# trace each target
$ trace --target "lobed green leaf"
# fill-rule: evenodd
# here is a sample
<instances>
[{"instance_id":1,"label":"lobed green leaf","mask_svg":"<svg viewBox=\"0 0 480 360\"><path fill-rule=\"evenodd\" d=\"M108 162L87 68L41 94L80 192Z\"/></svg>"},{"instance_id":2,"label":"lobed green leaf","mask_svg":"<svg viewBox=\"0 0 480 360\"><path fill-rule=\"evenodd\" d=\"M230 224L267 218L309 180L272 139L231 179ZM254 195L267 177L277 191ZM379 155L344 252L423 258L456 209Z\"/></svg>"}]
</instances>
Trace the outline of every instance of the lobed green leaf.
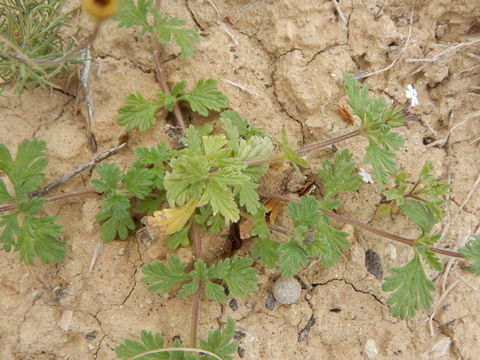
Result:
<instances>
[{"instance_id":1,"label":"lobed green leaf","mask_svg":"<svg viewBox=\"0 0 480 360\"><path fill-rule=\"evenodd\" d=\"M387 300L387 304L391 305L390 312L395 316L401 319L410 318L415 315L420 305L425 309L430 308L432 301L432 293L435 289L435 285L427 277L421 263L418 251L415 252L414 258L408 264L403 267L389 269L391 276L386 278L382 286L382 290L388 292L393 292Z\"/></svg>"},{"instance_id":2,"label":"lobed green leaf","mask_svg":"<svg viewBox=\"0 0 480 360\"><path fill-rule=\"evenodd\" d=\"M137 92L137 93L126 96L126 103L116 111L120 114L117 119L118 124L126 127L126 130L131 130L137 127L142 131L146 130L151 126L156 123L155 113L162 108L163 104L146 100L141 93Z\"/></svg>"},{"instance_id":3,"label":"lobed green leaf","mask_svg":"<svg viewBox=\"0 0 480 360\"><path fill-rule=\"evenodd\" d=\"M192 90L181 95L177 100L183 100L188 102L192 110L204 116L208 116L208 110L219 111L227 107L228 105L228 98L222 93L216 89L217 85L217 81L212 79L200 79Z\"/></svg>"}]
</instances>

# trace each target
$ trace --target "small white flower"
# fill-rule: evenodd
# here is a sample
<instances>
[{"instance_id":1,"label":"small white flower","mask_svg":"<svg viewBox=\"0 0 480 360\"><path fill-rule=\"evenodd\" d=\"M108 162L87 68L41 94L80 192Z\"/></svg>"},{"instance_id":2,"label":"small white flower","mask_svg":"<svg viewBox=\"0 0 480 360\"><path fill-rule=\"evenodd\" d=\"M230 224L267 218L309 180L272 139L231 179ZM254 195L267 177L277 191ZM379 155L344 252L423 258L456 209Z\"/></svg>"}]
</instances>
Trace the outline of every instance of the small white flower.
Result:
<instances>
[{"instance_id":1,"label":"small white flower","mask_svg":"<svg viewBox=\"0 0 480 360\"><path fill-rule=\"evenodd\" d=\"M372 176L362 168L360 168L359 174L362 178L363 182L368 183L374 183Z\"/></svg>"},{"instance_id":2,"label":"small white flower","mask_svg":"<svg viewBox=\"0 0 480 360\"><path fill-rule=\"evenodd\" d=\"M407 87L406 93L406 97L409 99L411 99L411 107L413 107L419 105L419 103L417 91L413 86L412 84L408 84Z\"/></svg>"}]
</instances>

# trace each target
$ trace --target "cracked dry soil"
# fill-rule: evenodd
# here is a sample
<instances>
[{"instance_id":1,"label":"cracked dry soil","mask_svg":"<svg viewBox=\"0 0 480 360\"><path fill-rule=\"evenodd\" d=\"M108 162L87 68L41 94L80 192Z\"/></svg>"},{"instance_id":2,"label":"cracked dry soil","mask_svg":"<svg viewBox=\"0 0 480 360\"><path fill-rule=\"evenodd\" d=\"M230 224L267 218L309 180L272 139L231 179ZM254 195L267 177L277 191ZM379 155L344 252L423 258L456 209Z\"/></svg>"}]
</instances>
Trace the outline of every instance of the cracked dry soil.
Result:
<instances>
[{"instance_id":1,"label":"cracked dry soil","mask_svg":"<svg viewBox=\"0 0 480 360\"><path fill-rule=\"evenodd\" d=\"M410 76L421 64L406 59L432 57L451 45L480 38L480 6L478 1L416 0L366 1L342 0L339 4L346 21L340 19L332 1L292 0L212 0L162 1L163 12L183 18L201 33L201 42L193 59L179 59L177 47L166 46L163 53L170 84L185 79L191 85L199 78L218 78L220 90L229 96L231 106L277 138L282 127L286 129L292 143L297 146L313 140L341 134L351 128L335 113L335 106L346 102L340 86L341 72L372 72L386 67L400 56L393 68L364 80L374 93L404 104L406 84L412 83L418 89L420 105L412 111L419 118L400 130L407 144L397 155L401 169L417 175L426 159L433 162L438 174L452 183L447 219L436 229L444 234L440 246L453 249L463 246L468 235L478 231L480 190L471 191L480 173L479 78L479 44L454 50ZM351 247L340 264L329 270L314 264L299 274L304 288L299 303L267 309L265 303L279 272L261 269L258 290L245 299L236 299L237 306L219 305L210 301L203 301L199 330L201 338L231 315L238 323L237 336L241 349L235 358L254 359L366 359L365 345L368 339L374 340L377 351L376 359L478 359L480 336L480 280L454 265L448 275L429 273L437 286L437 302L444 288L459 280L455 289L430 311L419 311L414 319L401 321L390 316L380 281L365 269L365 252L370 248L381 256L383 269L404 264L410 255L409 249L368 233L351 230ZM98 195L47 204L47 212L58 215L65 228L68 258L59 264L27 266L19 263L17 253L0 255L0 360L114 360L114 348L126 338L137 338L142 329L161 332L168 341L175 336L188 337L191 300L151 295L141 280L140 265L155 258L165 259L167 249L159 242L149 249L133 233L129 240L105 244L92 271L88 271L93 253L101 241L99 227L94 219L101 203ZM59 79L63 90L25 92L22 107L14 95L0 99L2 122L0 142L13 149L22 139L36 137L47 140L50 159L46 181L51 181L93 158L84 127L86 112L84 101L77 102L77 83ZM126 138L124 129L115 123L116 112L127 94L140 90L149 99L161 88L155 81L150 39L135 29L118 28L112 21L103 28L92 52L93 62L90 77L95 113L92 129L101 152ZM358 192L343 195L341 213L401 235L415 237L417 229L401 217L376 217L375 211L381 199L372 184L363 184ZM159 141L175 144L164 130L169 118L166 113L158 113L158 123L146 132L133 131L128 134L128 146L110 159L124 166L132 163L131 147L141 144L151 146ZM262 184L271 191L288 192L289 173L276 172ZM206 260L216 260L223 256L223 239L205 236ZM86 187L92 175L87 170L51 193ZM360 162L364 141L355 139L338 144L337 149L350 148ZM334 152L325 150L309 157L313 168ZM207 121L185 110L186 119L197 125ZM238 253L247 255L252 242L246 240ZM227 80L246 86L250 93L228 84ZM430 330L427 320L435 307L437 311ZM81 16L80 25L90 29L91 21ZM180 250L183 258L192 259L190 250ZM432 146L423 145L431 140L441 140Z\"/></svg>"}]
</instances>

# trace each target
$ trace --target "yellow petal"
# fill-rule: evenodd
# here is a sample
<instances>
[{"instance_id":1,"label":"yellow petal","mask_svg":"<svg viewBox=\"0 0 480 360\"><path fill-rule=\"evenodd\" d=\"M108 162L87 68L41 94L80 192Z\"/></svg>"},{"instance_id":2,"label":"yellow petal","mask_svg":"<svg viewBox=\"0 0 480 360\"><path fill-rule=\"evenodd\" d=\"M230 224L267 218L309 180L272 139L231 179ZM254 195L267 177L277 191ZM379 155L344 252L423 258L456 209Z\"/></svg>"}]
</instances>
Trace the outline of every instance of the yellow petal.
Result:
<instances>
[{"instance_id":1,"label":"yellow petal","mask_svg":"<svg viewBox=\"0 0 480 360\"><path fill-rule=\"evenodd\" d=\"M114 16L115 16L118 11L119 5L119 0L83 0L83 10L98 20L105 20Z\"/></svg>"},{"instance_id":2,"label":"yellow petal","mask_svg":"<svg viewBox=\"0 0 480 360\"><path fill-rule=\"evenodd\" d=\"M160 227L162 231L169 235L174 233L182 229L190 218L195 210L198 204L198 200L191 200L182 206L178 208L170 208L154 212L154 218L151 225L155 226Z\"/></svg>"}]
</instances>

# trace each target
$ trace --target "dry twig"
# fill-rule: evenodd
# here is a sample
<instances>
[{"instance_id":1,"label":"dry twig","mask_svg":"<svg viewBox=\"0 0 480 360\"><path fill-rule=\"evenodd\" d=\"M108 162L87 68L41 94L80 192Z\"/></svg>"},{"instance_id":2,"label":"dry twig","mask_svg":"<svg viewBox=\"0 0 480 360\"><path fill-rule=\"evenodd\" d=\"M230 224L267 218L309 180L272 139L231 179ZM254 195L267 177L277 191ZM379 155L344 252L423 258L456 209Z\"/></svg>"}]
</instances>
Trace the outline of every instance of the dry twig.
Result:
<instances>
[{"instance_id":1,"label":"dry twig","mask_svg":"<svg viewBox=\"0 0 480 360\"><path fill-rule=\"evenodd\" d=\"M239 84L234 82L227 79L224 80L224 81L229 84L242 90L250 94L255 96L259 96L259 94L254 91L247 88Z\"/></svg>"},{"instance_id":2,"label":"dry twig","mask_svg":"<svg viewBox=\"0 0 480 360\"><path fill-rule=\"evenodd\" d=\"M426 63L420 66L412 72L405 76L411 76L416 74L425 68L429 63L438 61L446 54L457 50L463 47L474 45L480 42L480 39L476 39L471 41L467 42L458 43L451 46L430 58L409 58L404 61L411 63L420 62Z\"/></svg>"},{"instance_id":3,"label":"dry twig","mask_svg":"<svg viewBox=\"0 0 480 360\"><path fill-rule=\"evenodd\" d=\"M62 176L56 180L48 184L43 188L32 193L31 196L42 196L48 192L52 189L64 183L71 178L84 170L92 167L99 162L100 162L109 157L124 147L127 143L123 143L119 145L111 148L97 155L94 159L78 167L72 171Z\"/></svg>"},{"instance_id":4,"label":"dry twig","mask_svg":"<svg viewBox=\"0 0 480 360\"><path fill-rule=\"evenodd\" d=\"M347 22L345 17L344 16L339 4L337 1L338 0L330 0L333 2L335 9L337 12L342 21L345 23Z\"/></svg>"}]
</instances>

